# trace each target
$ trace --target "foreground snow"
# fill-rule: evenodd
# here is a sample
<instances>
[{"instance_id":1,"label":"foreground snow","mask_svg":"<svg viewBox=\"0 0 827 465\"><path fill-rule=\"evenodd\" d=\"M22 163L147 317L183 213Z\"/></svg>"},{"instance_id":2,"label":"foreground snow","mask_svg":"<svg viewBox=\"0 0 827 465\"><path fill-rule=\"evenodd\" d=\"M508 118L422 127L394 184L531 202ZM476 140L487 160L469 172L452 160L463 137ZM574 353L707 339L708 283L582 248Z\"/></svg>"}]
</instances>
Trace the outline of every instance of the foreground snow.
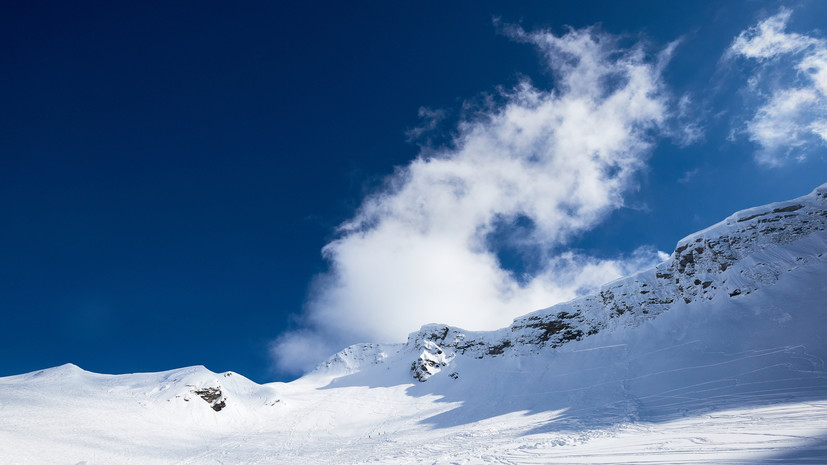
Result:
<instances>
[{"instance_id":1,"label":"foreground snow","mask_svg":"<svg viewBox=\"0 0 827 465\"><path fill-rule=\"evenodd\" d=\"M0 379L0 464L290 464L397 463L402 464L559 463L827 463L827 341L827 234L824 227L827 190L824 186L806 198L738 213L719 225L684 239L668 262L652 270L607 285L597 294L519 318L510 328L489 333L474 333L432 324L413 334L407 344L354 346L333 357L314 372L294 382L259 385L235 373L212 373L202 366L149 374L98 375L70 365Z\"/></svg>"}]
</instances>

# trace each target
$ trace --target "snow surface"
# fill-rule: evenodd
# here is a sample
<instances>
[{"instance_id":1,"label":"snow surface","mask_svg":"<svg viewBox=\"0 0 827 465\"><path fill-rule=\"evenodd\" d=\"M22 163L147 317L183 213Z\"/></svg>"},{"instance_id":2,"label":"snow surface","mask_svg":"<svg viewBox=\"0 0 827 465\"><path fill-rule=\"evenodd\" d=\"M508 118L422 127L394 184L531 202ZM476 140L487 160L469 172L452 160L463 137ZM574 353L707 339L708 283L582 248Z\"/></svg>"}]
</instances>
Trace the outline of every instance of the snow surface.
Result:
<instances>
[{"instance_id":1,"label":"snow surface","mask_svg":"<svg viewBox=\"0 0 827 465\"><path fill-rule=\"evenodd\" d=\"M434 323L412 333L406 344L358 344L338 353L305 377L290 383L257 384L236 373L213 373L201 366L147 374L99 375L69 365L0 379L0 464L299 464L394 463L403 464L564 463L827 463L827 265L827 184L806 197L739 212L712 227L683 239L667 262L642 273L607 284L595 294L520 317L510 327L491 332L471 332Z\"/></svg>"}]
</instances>

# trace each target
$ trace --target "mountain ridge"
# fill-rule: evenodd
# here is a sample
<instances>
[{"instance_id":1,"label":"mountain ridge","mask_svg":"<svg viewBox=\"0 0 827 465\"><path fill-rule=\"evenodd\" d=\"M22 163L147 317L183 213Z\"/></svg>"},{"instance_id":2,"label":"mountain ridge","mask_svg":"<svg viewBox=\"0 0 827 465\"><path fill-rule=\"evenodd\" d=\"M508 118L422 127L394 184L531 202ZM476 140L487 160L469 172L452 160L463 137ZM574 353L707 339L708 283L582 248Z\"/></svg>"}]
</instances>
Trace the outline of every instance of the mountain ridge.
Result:
<instances>
[{"instance_id":1,"label":"mountain ridge","mask_svg":"<svg viewBox=\"0 0 827 465\"><path fill-rule=\"evenodd\" d=\"M359 370L363 363L381 363L388 358L388 353L415 352L419 354L411 363L412 377L421 383L446 368L457 354L479 357L502 355L519 347L551 348L592 335L620 324L635 326L666 311L677 302L689 304L699 299L733 298L750 293L762 286L772 285L783 274L814 260L821 260L827 247L827 238L822 235L809 238L812 243L798 248L797 253L775 253L785 246L827 228L827 184L822 184L806 196L738 211L716 224L680 239L669 259L653 267L603 285L596 292L515 318L509 327L491 331L467 331L457 327L435 323L426 325L410 334L405 344L362 343L350 346L316 367L314 372L349 373Z\"/></svg>"},{"instance_id":2,"label":"mountain ridge","mask_svg":"<svg viewBox=\"0 0 827 465\"><path fill-rule=\"evenodd\" d=\"M777 263L771 267L766 258L761 256L749 265L772 268L762 273L748 273L742 269L737 270L742 277L733 279L732 272L726 277L721 276L734 264L768 247L789 244L814 232L827 230L827 182L806 195L798 198L740 210L714 225L688 235L678 241L674 250L667 260L655 266L604 284L595 292L517 317L510 326L490 331L471 331L445 324L430 323L411 333L406 343L358 343L347 347L328 358L308 374L333 376L353 373L365 364L383 363L390 355L409 347L428 352L420 361L421 369L413 370L413 377L423 381L430 376L428 368L444 363L451 356L441 352L440 343L465 355L494 356L501 355L519 345L555 348L570 341L579 340L610 326L609 322L625 315L631 325L660 314L679 299L688 304L701 297L711 301L726 291L731 299L748 294L758 285L770 285L782 274L823 256L825 252L812 253L812 249L827 251L827 237L813 237L812 245L791 260L788 255L769 254ZM593 312L595 308L611 309L599 318L586 319L583 309ZM71 362L60 366L38 371L77 369L89 373ZM751 234L745 241L733 234L733 230ZM177 370L206 369L202 364ZM634 294L646 297L634 299L622 299ZM637 292L628 292L629 287L635 288Z\"/></svg>"}]
</instances>

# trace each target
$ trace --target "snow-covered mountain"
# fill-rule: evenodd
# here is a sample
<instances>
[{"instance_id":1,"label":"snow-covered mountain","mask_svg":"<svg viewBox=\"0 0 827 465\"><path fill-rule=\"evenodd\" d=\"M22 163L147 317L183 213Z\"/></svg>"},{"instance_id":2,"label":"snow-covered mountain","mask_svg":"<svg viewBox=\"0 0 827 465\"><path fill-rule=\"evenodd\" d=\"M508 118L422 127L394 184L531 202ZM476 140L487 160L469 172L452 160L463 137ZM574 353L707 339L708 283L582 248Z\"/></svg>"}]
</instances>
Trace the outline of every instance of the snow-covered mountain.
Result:
<instances>
[{"instance_id":1,"label":"snow-covered mountain","mask_svg":"<svg viewBox=\"0 0 827 465\"><path fill-rule=\"evenodd\" d=\"M296 382L259 385L234 372L215 374L201 366L148 374L98 375L70 365L0 379L0 464L88 464L446 463L827 463L827 335L827 183L803 198L742 211L709 228L681 240L668 260L656 267L602 286L599 292L517 318L509 327L490 332L473 332L438 324L426 325L401 344L358 344L345 349Z\"/></svg>"},{"instance_id":2,"label":"snow-covered mountain","mask_svg":"<svg viewBox=\"0 0 827 465\"><path fill-rule=\"evenodd\" d=\"M805 197L741 211L711 227L682 239L668 260L653 268L605 285L596 293L517 318L511 326L494 332L471 332L450 326L431 324L410 335L405 345L360 344L352 346L337 354L316 370L337 373L357 371L367 363L384 363L390 353L418 353L410 368L414 378L423 382L436 373L446 370L457 355L479 358L535 353L621 327L636 327L670 309L699 302L725 302L773 285L785 274L812 263L824 263L827 250L827 237L823 232L827 226L827 184Z\"/></svg>"}]
</instances>

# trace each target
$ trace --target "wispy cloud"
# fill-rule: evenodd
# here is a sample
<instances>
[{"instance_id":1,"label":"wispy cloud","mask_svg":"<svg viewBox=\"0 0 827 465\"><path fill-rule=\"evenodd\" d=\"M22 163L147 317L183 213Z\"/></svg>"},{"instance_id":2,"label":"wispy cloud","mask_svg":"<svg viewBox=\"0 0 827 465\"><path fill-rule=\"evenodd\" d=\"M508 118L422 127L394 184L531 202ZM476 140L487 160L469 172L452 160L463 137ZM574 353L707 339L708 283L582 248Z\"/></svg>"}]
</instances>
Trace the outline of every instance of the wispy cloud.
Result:
<instances>
[{"instance_id":1,"label":"wispy cloud","mask_svg":"<svg viewBox=\"0 0 827 465\"><path fill-rule=\"evenodd\" d=\"M802 159L808 155L807 148L827 142L827 68L827 43L823 39L785 31L791 16L791 10L783 9L777 14L742 32L733 42L725 55L726 59L741 57L756 61L759 65L748 83L749 92L763 101L745 126L744 131L750 140L762 146L755 156L757 162L769 166L780 166L791 158Z\"/></svg>"},{"instance_id":2,"label":"wispy cloud","mask_svg":"<svg viewBox=\"0 0 827 465\"><path fill-rule=\"evenodd\" d=\"M817 44L819 41L808 36L785 32L788 23L792 13L790 9L782 9L779 13L740 33L733 42L727 53L762 60L773 58L785 54L801 52L812 45Z\"/></svg>"},{"instance_id":3,"label":"wispy cloud","mask_svg":"<svg viewBox=\"0 0 827 465\"><path fill-rule=\"evenodd\" d=\"M617 38L590 28L557 35L547 31L531 32L508 26L504 31L513 39L537 46L554 75L556 88L544 91L526 80L512 89L500 93L493 103L460 122L449 148L428 151L389 178L384 189L366 198L354 217L339 227L339 237L324 247L323 254L330 264L329 272L317 277L302 318L303 329L283 335L273 343L273 354L281 371L302 371L343 345L364 340L399 341L425 323L440 322L472 329L491 329L507 325L514 317L571 298L584 291L664 258L655 250L642 249L631 256L603 260L571 252L552 253L576 235L596 226L609 212L623 206L623 195L634 186L634 175L642 168L651 150L653 133L663 127L667 118L667 98L660 75L669 53L652 56L641 44L627 49L619 47ZM540 267L527 277L506 269L498 258L497 247L520 247L539 256ZM502 228L518 224L529 225L519 237L506 234L499 245L489 240Z\"/></svg>"},{"instance_id":4,"label":"wispy cloud","mask_svg":"<svg viewBox=\"0 0 827 465\"><path fill-rule=\"evenodd\" d=\"M688 183L698 175L700 171L700 168L696 168L692 170L690 170L685 172L683 176L677 180L678 182L683 184Z\"/></svg>"},{"instance_id":5,"label":"wispy cloud","mask_svg":"<svg viewBox=\"0 0 827 465\"><path fill-rule=\"evenodd\" d=\"M426 135L436 130L440 122L446 118L446 112L442 109L433 109L425 107L420 107L418 111L418 115L420 119L420 125L409 129L405 132L409 142L421 142L421 139Z\"/></svg>"},{"instance_id":6,"label":"wispy cloud","mask_svg":"<svg viewBox=\"0 0 827 465\"><path fill-rule=\"evenodd\" d=\"M688 94L684 94L678 101L675 121L670 132L673 139L679 147L686 147L703 140L705 136L705 129L701 122L700 116L701 112L700 107Z\"/></svg>"}]
</instances>

